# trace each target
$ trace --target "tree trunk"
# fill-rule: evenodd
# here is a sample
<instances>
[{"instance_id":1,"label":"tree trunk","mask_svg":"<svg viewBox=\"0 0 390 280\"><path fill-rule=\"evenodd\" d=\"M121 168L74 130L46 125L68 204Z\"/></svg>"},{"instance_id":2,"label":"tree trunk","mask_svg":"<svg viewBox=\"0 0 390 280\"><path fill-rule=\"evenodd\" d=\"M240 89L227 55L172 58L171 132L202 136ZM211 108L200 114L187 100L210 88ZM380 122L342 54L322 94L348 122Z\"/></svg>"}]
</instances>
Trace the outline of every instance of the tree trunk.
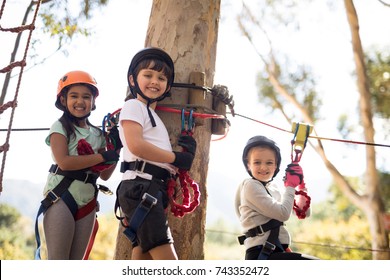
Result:
<instances>
[{"instance_id":1,"label":"tree trunk","mask_svg":"<svg viewBox=\"0 0 390 280\"><path fill-rule=\"evenodd\" d=\"M175 83L191 83L190 76L193 72L205 72L204 84L212 88L215 68L217 40L220 11L220 0L190 0L186 1L176 0L154 0L150 17L145 46L160 47L170 54L175 64ZM197 149L195 159L189 174L199 185L201 194L200 204L195 211L179 219L169 213L169 222L175 243L174 243L179 259L190 260L204 259L204 247L207 197L206 182L208 168L211 133L211 120L196 120L196 126L194 136L197 142ZM177 139L181 132L181 118L180 114L157 111L165 124L169 133L174 150L180 151L181 148L177 146ZM158 105L165 106L174 104L181 109L191 102L188 100L200 100L189 95L189 89L173 88L171 95ZM118 232L115 259L129 259L131 255L131 245L123 234L121 227ZM212 99L210 95L200 92L202 104L191 104L193 108L200 113L199 105L212 109Z\"/></svg>"},{"instance_id":2,"label":"tree trunk","mask_svg":"<svg viewBox=\"0 0 390 280\"><path fill-rule=\"evenodd\" d=\"M389 238L384 225L383 215L385 210L383 201L380 195L379 181L378 172L376 168L376 156L374 146L366 145L366 160L367 164L365 180L366 184L366 199L363 200L363 209L367 217L370 228L372 239L373 259L390 259L390 252L382 252L376 250L388 250L389 246ZM365 141L370 143L374 143L374 135L375 133L372 120L371 101L372 98L369 91L368 80L366 73L364 58L364 54L360 39L359 30L359 23L355 8L352 0L344 0L347 15L347 19L350 26L354 58L356 69L357 81L357 85L360 97L359 104L361 125L363 125Z\"/></svg>"}]
</instances>

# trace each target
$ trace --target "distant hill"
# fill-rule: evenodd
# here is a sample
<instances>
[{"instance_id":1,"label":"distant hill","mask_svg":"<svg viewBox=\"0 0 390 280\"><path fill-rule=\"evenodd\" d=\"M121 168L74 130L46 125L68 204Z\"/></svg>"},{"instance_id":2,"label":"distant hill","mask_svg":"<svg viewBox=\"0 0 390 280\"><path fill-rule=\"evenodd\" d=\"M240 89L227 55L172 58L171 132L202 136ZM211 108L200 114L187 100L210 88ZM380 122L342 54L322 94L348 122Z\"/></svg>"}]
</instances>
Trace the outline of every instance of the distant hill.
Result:
<instances>
[{"instance_id":1,"label":"distant hill","mask_svg":"<svg viewBox=\"0 0 390 280\"><path fill-rule=\"evenodd\" d=\"M40 203L43 198L43 193L44 183L34 183L27 180L4 180L3 185L3 191L0 195L0 203L8 204L16 208L23 215L35 220ZM110 212L114 213L115 193L110 196L99 193L100 213L106 213ZM117 186L120 182L111 182L110 185Z\"/></svg>"},{"instance_id":2,"label":"distant hill","mask_svg":"<svg viewBox=\"0 0 390 280\"><path fill-rule=\"evenodd\" d=\"M223 220L232 225L239 225L238 219L235 213L234 204L235 193L239 183L242 178L230 178L219 172L214 172L209 174L207 181L207 224L212 224L218 220ZM6 203L18 209L21 214L35 220L37 212L39 208L40 202L43 198L42 190L43 192L44 183L34 183L27 180L4 180L3 185L3 191L0 195L0 203ZM109 180L108 183L103 181L101 183L111 188L114 194L109 196L99 192L100 214L110 213L114 215L115 194L116 188L121 181ZM317 188L318 184L312 181L311 194L315 201L314 202L324 199L326 190ZM201 204L204 200L205 194L201 194Z\"/></svg>"},{"instance_id":3,"label":"distant hill","mask_svg":"<svg viewBox=\"0 0 390 280\"><path fill-rule=\"evenodd\" d=\"M22 215L27 217L34 221L42 199L43 199L43 193L44 183L36 183L26 180L11 180L3 180L3 191L0 195L0 203L6 203L16 208ZM228 187L230 182L223 176L218 176L218 179L209 178L208 183L208 195L207 218L207 223L212 223L219 219L223 219L236 224L237 219L234 213L233 204L234 190ZM112 213L114 216L115 192L120 181L110 181L108 185L114 193L113 195L105 195L99 192L100 214Z\"/></svg>"}]
</instances>

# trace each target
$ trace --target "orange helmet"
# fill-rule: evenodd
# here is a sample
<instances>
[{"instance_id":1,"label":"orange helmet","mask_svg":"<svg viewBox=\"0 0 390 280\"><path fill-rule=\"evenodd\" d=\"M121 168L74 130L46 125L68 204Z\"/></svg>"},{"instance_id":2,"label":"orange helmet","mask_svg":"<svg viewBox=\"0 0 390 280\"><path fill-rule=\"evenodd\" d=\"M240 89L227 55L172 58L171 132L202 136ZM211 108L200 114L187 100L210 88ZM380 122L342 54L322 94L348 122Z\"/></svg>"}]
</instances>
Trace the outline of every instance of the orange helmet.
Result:
<instances>
[{"instance_id":1,"label":"orange helmet","mask_svg":"<svg viewBox=\"0 0 390 280\"><path fill-rule=\"evenodd\" d=\"M72 71L67 73L62 77L61 78L58 83L57 95L57 99L55 104L57 108L63 110L63 106L61 105L60 98L61 94L63 94L65 88L66 88L71 85L78 84L86 84L91 86L93 90L93 94L95 98L99 95L99 91L97 87L97 83L95 79L88 73L83 71Z\"/></svg>"}]
</instances>

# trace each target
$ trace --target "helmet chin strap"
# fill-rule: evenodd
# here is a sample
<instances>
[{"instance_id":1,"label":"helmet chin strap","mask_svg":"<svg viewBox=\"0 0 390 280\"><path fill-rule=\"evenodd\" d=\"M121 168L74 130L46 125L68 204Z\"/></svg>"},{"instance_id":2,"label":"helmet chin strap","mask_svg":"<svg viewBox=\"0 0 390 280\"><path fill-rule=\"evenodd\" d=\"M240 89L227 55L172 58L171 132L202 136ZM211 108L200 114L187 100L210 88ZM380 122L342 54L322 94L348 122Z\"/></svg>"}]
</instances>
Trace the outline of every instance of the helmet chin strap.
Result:
<instances>
[{"instance_id":1,"label":"helmet chin strap","mask_svg":"<svg viewBox=\"0 0 390 280\"><path fill-rule=\"evenodd\" d=\"M146 96L139 87L139 86L136 80L134 82L135 86L134 87L134 92L132 91L134 97L137 98L137 94L139 94L143 99L147 100L147 111L151 122L153 127L156 127L156 123L152 114L150 110L150 104L154 103L155 102L160 101L164 99L167 92L166 90L164 93L164 94L157 98L155 98L153 99Z\"/></svg>"}]
</instances>

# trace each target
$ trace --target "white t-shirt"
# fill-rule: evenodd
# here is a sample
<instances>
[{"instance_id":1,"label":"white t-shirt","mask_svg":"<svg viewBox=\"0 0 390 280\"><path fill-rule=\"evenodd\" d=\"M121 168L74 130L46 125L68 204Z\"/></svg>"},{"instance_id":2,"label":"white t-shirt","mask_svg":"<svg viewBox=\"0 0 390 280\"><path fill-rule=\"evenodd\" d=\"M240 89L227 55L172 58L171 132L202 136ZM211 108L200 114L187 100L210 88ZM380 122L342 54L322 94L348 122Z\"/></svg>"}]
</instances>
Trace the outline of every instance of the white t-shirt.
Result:
<instances>
[{"instance_id":1,"label":"white t-shirt","mask_svg":"<svg viewBox=\"0 0 390 280\"><path fill-rule=\"evenodd\" d=\"M169 135L164 124L156 113L152 108L149 108L156 123L156 127L153 127L148 114L146 104L136 99L131 99L126 101L120 113L119 120L119 133L121 141L124 146L122 150L123 160L127 162L131 162L137 160L142 160L165 169L174 175L176 172L176 168L170 164L166 163L161 163L145 160L132 154L126 145L126 141L122 125L122 120L130 120L139 123L143 129L143 139L160 148L168 151L172 151L172 147L169 139ZM122 180L126 180L133 179L137 176L147 179L151 179L153 177L149 174L138 171L132 171L128 170L123 173Z\"/></svg>"}]
</instances>

